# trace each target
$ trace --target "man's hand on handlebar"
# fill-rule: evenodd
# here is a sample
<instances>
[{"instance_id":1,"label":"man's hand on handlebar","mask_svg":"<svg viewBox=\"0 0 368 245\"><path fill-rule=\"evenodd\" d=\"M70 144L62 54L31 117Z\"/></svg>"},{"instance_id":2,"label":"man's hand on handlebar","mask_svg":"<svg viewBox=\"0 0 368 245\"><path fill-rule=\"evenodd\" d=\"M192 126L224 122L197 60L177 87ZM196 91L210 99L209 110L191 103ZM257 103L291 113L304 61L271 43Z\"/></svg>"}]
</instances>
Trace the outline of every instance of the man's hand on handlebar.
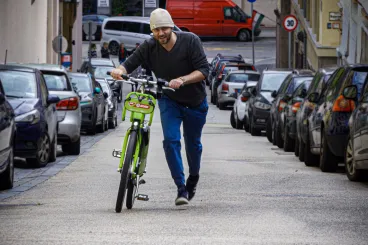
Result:
<instances>
[{"instance_id":1,"label":"man's hand on handlebar","mask_svg":"<svg viewBox=\"0 0 368 245\"><path fill-rule=\"evenodd\" d=\"M116 80L123 80L122 74L123 76L124 72L120 69L116 68L111 71L111 76Z\"/></svg>"},{"instance_id":2,"label":"man's hand on handlebar","mask_svg":"<svg viewBox=\"0 0 368 245\"><path fill-rule=\"evenodd\" d=\"M169 83L169 87L175 89L179 89L183 84L184 86L183 82L184 84L183 80L179 79L172 79Z\"/></svg>"}]
</instances>

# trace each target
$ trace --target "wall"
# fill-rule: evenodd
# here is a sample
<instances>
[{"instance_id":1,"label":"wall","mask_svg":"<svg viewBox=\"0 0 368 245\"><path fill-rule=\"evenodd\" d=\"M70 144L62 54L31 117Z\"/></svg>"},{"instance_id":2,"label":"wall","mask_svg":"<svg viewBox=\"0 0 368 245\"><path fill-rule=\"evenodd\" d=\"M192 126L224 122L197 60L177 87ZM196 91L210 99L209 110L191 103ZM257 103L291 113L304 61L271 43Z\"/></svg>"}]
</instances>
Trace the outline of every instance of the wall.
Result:
<instances>
[{"instance_id":1,"label":"wall","mask_svg":"<svg viewBox=\"0 0 368 245\"><path fill-rule=\"evenodd\" d=\"M266 16L263 20L261 24L265 25L265 27L275 27L276 25L276 17L274 13L274 9L276 9L277 5L277 0L257 0L254 4L254 9L263 14ZM233 0L234 4L235 3L240 7L242 7L242 1L244 6L243 9L247 14L250 14L251 9L251 5L247 0Z\"/></svg>"},{"instance_id":2,"label":"wall","mask_svg":"<svg viewBox=\"0 0 368 245\"><path fill-rule=\"evenodd\" d=\"M31 5L31 1L0 0L0 7L0 62L3 62L5 57L5 50L8 49L8 62L46 62L47 56L47 9L47 1L35 1L33 5Z\"/></svg>"},{"instance_id":3,"label":"wall","mask_svg":"<svg viewBox=\"0 0 368 245\"><path fill-rule=\"evenodd\" d=\"M341 35L339 29L328 29L327 27L327 23L340 23L341 25L340 21L329 21L329 13L332 12L340 12L340 9L338 5L338 0L323 0L321 4L322 10L320 14L320 26L319 30L320 32L319 39L319 43L324 46L331 46L336 47L341 44L340 43L340 37Z\"/></svg>"},{"instance_id":4,"label":"wall","mask_svg":"<svg viewBox=\"0 0 368 245\"><path fill-rule=\"evenodd\" d=\"M83 0L80 0L80 2L77 8L77 17L74 23L72 34L72 38L75 42L75 45L73 45L72 50L73 57L72 66L72 70L74 73L78 69L79 69L82 63L82 30L82 20L83 4Z\"/></svg>"}]
</instances>

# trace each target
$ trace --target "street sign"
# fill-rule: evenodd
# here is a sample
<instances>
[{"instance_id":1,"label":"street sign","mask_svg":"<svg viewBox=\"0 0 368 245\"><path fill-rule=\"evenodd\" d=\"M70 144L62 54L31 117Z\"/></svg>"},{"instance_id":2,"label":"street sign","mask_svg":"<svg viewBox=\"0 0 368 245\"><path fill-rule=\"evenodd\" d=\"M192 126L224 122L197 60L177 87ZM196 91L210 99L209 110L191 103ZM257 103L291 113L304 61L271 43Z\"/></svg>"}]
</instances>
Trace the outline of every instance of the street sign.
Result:
<instances>
[{"instance_id":1,"label":"street sign","mask_svg":"<svg viewBox=\"0 0 368 245\"><path fill-rule=\"evenodd\" d=\"M252 3L256 2L256 0L248 0L248 2Z\"/></svg>"},{"instance_id":2,"label":"street sign","mask_svg":"<svg viewBox=\"0 0 368 245\"><path fill-rule=\"evenodd\" d=\"M297 18L293 15L289 15L285 17L283 22L283 26L286 31L290 32L294 31L297 27L298 26L298 22Z\"/></svg>"},{"instance_id":3,"label":"street sign","mask_svg":"<svg viewBox=\"0 0 368 245\"><path fill-rule=\"evenodd\" d=\"M91 23L91 35L95 34L97 30L97 24L91 21L84 23L83 26L83 31L87 34L85 35L89 35L89 23Z\"/></svg>"},{"instance_id":4,"label":"street sign","mask_svg":"<svg viewBox=\"0 0 368 245\"><path fill-rule=\"evenodd\" d=\"M144 7L147 8L155 8L157 7L156 0L146 0L144 1L145 3Z\"/></svg>"},{"instance_id":5,"label":"street sign","mask_svg":"<svg viewBox=\"0 0 368 245\"><path fill-rule=\"evenodd\" d=\"M53 39L52 44L53 50L57 53L65 52L66 51L68 47L68 43L66 38L60 35Z\"/></svg>"}]
</instances>

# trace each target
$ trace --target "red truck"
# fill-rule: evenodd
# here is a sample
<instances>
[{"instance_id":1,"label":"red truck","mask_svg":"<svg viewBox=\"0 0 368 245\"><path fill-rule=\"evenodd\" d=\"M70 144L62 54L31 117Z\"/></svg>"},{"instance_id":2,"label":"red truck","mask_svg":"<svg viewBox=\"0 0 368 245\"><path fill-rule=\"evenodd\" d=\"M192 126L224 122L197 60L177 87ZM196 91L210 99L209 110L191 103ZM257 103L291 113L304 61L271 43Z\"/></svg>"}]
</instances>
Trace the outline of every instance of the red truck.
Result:
<instances>
[{"instance_id":1,"label":"red truck","mask_svg":"<svg viewBox=\"0 0 368 245\"><path fill-rule=\"evenodd\" d=\"M248 15L238 6L230 0L166 0L166 8L172 16L173 20L178 27L184 31L190 31L201 37L235 37L240 41L251 41L251 31L254 18L257 12L253 11L252 18ZM261 31L259 28L260 23L256 23L254 35L258 36Z\"/></svg>"}]
</instances>

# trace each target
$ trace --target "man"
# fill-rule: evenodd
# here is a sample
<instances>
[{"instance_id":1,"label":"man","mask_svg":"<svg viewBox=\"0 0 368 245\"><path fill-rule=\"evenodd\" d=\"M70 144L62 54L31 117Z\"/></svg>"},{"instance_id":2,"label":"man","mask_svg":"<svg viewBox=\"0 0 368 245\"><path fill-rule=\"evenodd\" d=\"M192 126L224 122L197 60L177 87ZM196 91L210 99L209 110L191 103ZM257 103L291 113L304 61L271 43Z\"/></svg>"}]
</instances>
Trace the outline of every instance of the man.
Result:
<instances>
[{"instance_id":1,"label":"man","mask_svg":"<svg viewBox=\"0 0 368 245\"><path fill-rule=\"evenodd\" d=\"M153 33L153 38L144 42L137 49L123 64L116 69L112 71L112 76L116 79L122 79L121 74L129 74L139 66L144 63L148 65L150 70L159 78L165 79L169 82L169 86L177 91L176 92L165 90L164 95L158 101L164 138L163 145L167 162L171 172L172 177L178 189L178 194L174 204L179 205L188 204L188 200L191 200L195 194L196 186L198 182L202 148L201 139L202 129L206 121L208 106L206 98L205 85L204 81L209 72L209 66L200 40L195 34L184 32L173 32L174 24L170 15L166 10L158 8L151 13L150 20L150 26ZM180 137L181 139L180 126L183 123L186 154L188 160L189 170L189 176L185 185L185 179L181 154L181 150Z\"/></svg>"}]
</instances>

